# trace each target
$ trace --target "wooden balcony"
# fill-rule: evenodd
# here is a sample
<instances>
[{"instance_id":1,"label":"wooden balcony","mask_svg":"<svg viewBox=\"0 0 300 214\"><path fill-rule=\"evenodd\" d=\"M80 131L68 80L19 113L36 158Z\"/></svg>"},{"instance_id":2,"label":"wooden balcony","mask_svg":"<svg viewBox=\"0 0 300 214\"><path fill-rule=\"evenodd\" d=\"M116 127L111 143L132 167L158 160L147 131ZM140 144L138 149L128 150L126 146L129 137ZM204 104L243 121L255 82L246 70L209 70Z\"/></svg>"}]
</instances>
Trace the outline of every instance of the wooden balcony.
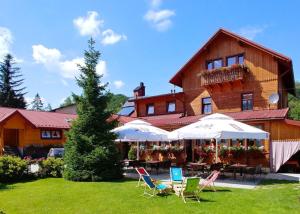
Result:
<instances>
[{"instance_id":1,"label":"wooden balcony","mask_svg":"<svg viewBox=\"0 0 300 214\"><path fill-rule=\"evenodd\" d=\"M245 78L245 74L249 72L249 68L245 65L234 65L230 67L224 67L212 70L207 70L200 72L199 77L200 75L201 81L201 86L211 86L216 84L221 85L219 84L230 83L237 81L241 81Z\"/></svg>"}]
</instances>

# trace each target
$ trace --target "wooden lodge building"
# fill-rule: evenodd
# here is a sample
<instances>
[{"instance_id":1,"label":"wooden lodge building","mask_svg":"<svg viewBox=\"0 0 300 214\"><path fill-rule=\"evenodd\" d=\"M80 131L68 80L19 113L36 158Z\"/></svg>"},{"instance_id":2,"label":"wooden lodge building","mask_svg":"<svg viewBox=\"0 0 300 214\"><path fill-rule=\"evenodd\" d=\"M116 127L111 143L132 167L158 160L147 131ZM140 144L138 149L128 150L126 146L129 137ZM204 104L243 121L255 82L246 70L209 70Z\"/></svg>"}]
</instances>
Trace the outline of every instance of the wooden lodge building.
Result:
<instances>
[{"instance_id":1,"label":"wooden lodge building","mask_svg":"<svg viewBox=\"0 0 300 214\"><path fill-rule=\"evenodd\" d=\"M50 147L62 147L66 140L64 130L69 130L71 121L76 118L76 115L50 112L42 112L29 110L9 108L0 107L0 154L10 154L24 156L34 156L38 157L42 152L44 155L48 153Z\"/></svg>"},{"instance_id":2,"label":"wooden lodge building","mask_svg":"<svg viewBox=\"0 0 300 214\"><path fill-rule=\"evenodd\" d=\"M295 86L292 59L226 30L220 28L201 49L189 59L169 81L173 85L182 88L182 92L164 94L153 96L145 96L145 87L142 82L134 91L134 97L131 101L135 102L135 111L128 117L120 116L119 121L127 122L137 117L166 130L173 130L197 121L205 115L213 113L223 113L235 119L260 128L270 133L270 140L262 142L264 150L264 158L256 162L269 166L272 141L300 139L300 121L288 120L288 94L295 95ZM185 141L184 148L186 155L183 161L197 161L195 150L197 150L198 140ZM224 142L230 146L233 142Z\"/></svg>"}]
</instances>

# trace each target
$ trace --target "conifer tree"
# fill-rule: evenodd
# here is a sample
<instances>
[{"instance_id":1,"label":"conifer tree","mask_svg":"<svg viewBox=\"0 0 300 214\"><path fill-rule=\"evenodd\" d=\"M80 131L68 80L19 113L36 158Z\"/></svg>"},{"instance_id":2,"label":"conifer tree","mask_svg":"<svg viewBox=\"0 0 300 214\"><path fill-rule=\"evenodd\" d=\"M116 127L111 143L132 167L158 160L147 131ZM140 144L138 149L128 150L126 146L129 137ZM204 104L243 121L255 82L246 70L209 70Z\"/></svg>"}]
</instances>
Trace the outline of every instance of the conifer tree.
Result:
<instances>
[{"instance_id":1,"label":"conifer tree","mask_svg":"<svg viewBox=\"0 0 300 214\"><path fill-rule=\"evenodd\" d=\"M79 65L80 75L77 79L77 83L82 89L82 95L78 96L73 95L76 103L78 116L76 120L73 121L71 128L68 133L68 137L65 146L65 153L64 158L66 166L64 173L64 177L69 180L80 181L96 181L117 179L122 177L122 173L119 155L114 141L117 137L111 131L116 125L116 121L110 119L112 114L107 108L109 98L107 94L106 87L108 85L100 83L102 76L96 73L96 67L101 53L94 48L95 42L92 38L88 42L88 50L85 51L84 56L84 65Z\"/></svg>"},{"instance_id":2,"label":"conifer tree","mask_svg":"<svg viewBox=\"0 0 300 214\"><path fill-rule=\"evenodd\" d=\"M21 87L24 81L21 74L20 73L20 69L19 67L15 67L15 62L13 56L9 54L7 54L4 58L3 62L0 62L0 106L5 107L21 108L25 108L26 107L26 103L24 98L25 92L24 93L25 87Z\"/></svg>"},{"instance_id":3,"label":"conifer tree","mask_svg":"<svg viewBox=\"0 0 300 214\"><path fill-rule=\"evenodd\" d=\"M48 103L44 110L47 111L52 111L52 107L50 103Z\"/></svg>"},{"instance_id":4,"label":"conifer tree","mask_svg":"<svg viewBox=\"0 0 300 214\"><path fill-rule=\"evenodd\" d=\"M43 111L44 109L43 105L44 107L44 105L41 98L39 94L37 93L35 96L34 100L31 102L31 109L37 111Z\"/></svg>"}]
</instances>

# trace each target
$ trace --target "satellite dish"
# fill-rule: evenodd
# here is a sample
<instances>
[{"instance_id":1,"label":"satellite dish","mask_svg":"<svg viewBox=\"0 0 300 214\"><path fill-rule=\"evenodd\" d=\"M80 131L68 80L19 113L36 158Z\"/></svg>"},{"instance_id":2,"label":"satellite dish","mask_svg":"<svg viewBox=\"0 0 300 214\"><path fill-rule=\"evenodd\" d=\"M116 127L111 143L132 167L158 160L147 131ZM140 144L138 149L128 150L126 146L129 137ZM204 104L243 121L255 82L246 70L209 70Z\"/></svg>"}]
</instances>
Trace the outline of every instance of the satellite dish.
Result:
<instances>
[{"instance_id":1,"label":"satellite dish","mask_svg":"<svg viewBox=\"0 0 300 214\"><path fill-rule=\"evenodd\" d=\"M276 93L274 93L270 95L269 98L269 103L272 104L277 104L279 100L279 95Z\"/></svg>"}]
</instances>

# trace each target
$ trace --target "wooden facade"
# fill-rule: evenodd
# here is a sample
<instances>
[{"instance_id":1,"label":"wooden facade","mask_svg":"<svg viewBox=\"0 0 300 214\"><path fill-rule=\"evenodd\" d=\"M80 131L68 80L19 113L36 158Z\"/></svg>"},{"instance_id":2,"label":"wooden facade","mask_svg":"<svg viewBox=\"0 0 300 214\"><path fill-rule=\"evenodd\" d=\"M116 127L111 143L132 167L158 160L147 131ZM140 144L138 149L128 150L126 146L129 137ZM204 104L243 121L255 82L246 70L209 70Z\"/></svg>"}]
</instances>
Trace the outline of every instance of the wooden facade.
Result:
<instances>
[{"instance_id":1,"label":"wooden facade","mask_svg":"<svg viewBox=\"0 0 300 214\"><path fill-rule=\"evenodd\" d=\"M137 118L138 117L152 116L147 113L147 106L152 105L154 106L154 114L152 115L159 115L172 114L181 113L185 111L184 108L185 107L184 102L184 98L183 93L176 93L172 94L166 94L157 96L147 97L140 97L135 99L135 106L137 114ZM168 112L168 104L170 103L175 103L175 111L171 112Z\"/></svg>"},{"instance_id":2,"label":"wooden facade","mask_svg":"<svg viewBox=\"0 0 300 214\"><path fill-rule=\"evenodd\" d=\"M6 108L0 107L0 155L7 154L26 155L26 149L27 151L42 150L48 153L47 148L54 147L61 147L66 141L66 137L65 133L70 127L71 121L75 119L78 116L71 114L65 114L50 112L45 112L33 111L21 109Z\"/></svg>"},{"instance_id":3,"label":"wooden facade","mask_svg":"<svg viewBox=\"0 0 300 214\"><path fill-rule=\"evenodd\" d=\"M294 85L294 79L291 59L237 35L222 29L220 29L170 80L171 83L182 88L182 94L179 95L182 102L178 102L178 107L177 112L187 117L191 116L203 115L204 98L211 98L211 113L222 113L243 112L242 103L242 98L243 94L251 94L252 100L252 104L251 109L246 111L259 111L264 110L267 112L276 109L283 109L288 107L288 93L295 94ZM264 142L264 147L268 155L270 151L270 143L272 140L293 139L300 139L300 123L293 124L286 122L286 114L284 117L275 119L270 116L258 119L244 120L247 124L258 126L270 133L270 140ZM149 116L146 112L146 107L148 103L154 104L155 110L154 115L161 115L166 114L165 107L166 103L171 99L172 95L157 95L149 98L145 97L135 100L136 106L136 112L138 117L144 117ZM242 63L227 64L227 59L234 56L242 56ZM270 104L269 99L272 94L279 94L279 101L275 104ZM170 130L181 127L179 126L164 124L159 127ZM213 64L209 64L215 61L222 63L220 67L207 69Z\"/></svg>"}]
</instances>

